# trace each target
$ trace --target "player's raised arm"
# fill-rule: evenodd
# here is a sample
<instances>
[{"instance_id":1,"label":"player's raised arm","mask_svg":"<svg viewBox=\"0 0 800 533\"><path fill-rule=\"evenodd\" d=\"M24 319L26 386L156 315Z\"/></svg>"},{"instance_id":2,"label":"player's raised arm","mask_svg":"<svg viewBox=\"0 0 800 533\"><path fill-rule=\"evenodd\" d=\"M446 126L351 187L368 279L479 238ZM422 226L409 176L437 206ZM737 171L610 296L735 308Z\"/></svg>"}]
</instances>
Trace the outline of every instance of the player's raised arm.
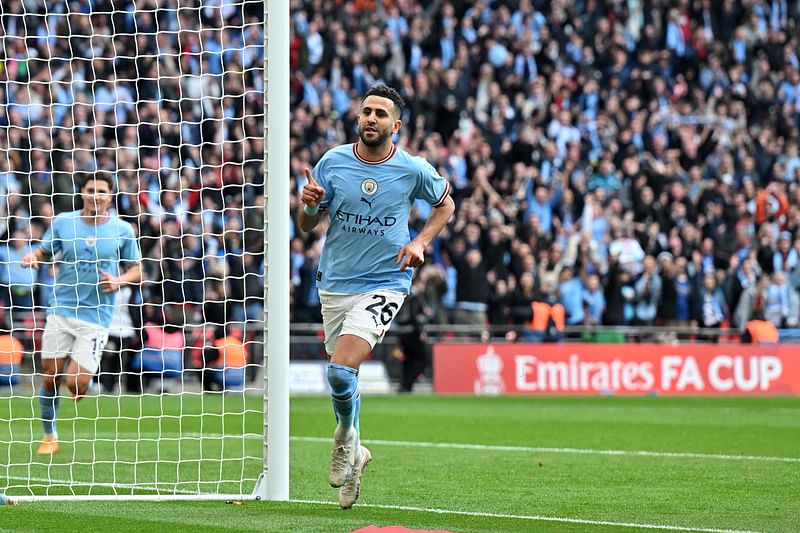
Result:
<instances>
[{"instance_id":1,"label":"player's raised arm","mask_svg":"<svg viewBox=\"0 0 800 533\"><path fill-rule=\"evenodd\" d=\"M305 173L308 182L304 186L301 193L301 198L302 206L298 210L297 220L300 227L303 231L307 232L311 230L318 224L320 219L319 206L323 199L325 194L325 189L318 184L312 175L310 169L306 168Z\"/></svg>"}]
</instances>

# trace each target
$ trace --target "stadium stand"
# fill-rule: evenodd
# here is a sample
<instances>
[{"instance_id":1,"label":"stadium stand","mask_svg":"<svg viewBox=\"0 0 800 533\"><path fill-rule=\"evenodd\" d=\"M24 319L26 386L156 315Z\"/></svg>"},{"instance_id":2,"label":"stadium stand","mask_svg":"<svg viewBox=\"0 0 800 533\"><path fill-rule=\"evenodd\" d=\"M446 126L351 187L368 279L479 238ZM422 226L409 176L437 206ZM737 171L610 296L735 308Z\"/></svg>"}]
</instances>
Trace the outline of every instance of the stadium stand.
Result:
<instances>
[{"instance_id":1,"label":"stadium stand","mask_svg":"<svg viewBox=\"0 0 800 533\"><path fill-rule=\"evenodd\" d=\"M571 1L438 1L386 0L369 2L294 2L292 32L292 178L295 191L304 185L303 168L313 164L330 145L357 138L353 125L359 95L377 79L396 86L409 103L398 143L432 162L452 184L458 212L443 239L453 243L447 250L438 240L428 251L425 297L435 324L470 323L477 312L495 328L528 323L533 302L562 303L568 326L593 325L728 328L741 332L754 312L761 312L779 327L796 329L800 312L800 147L800 70L797 2L775 1L719 2L682 0L635 2ZM319 313L312 282L324 227L292 246L293 316L304 319ZM420 205L414 216L414 228L420 228L428 212ZM468 283L477 275L486 280L489 292Z\"/></svg>"},{"instance_id":2,"label":"stadium stand","mask_svg":"<svg viewBox=\"0 0 800 533\"><path fill-rule=\"evenodd\" d=\"M797 3L782 0L605 2L601 0L436 1L386 0L292 2L291 190L302 188L304 172L331 145L355 139L354 118L360 93L378 79L398 87L409 103L398 143L431 161L452 184L458 213L444 236L453 244L449 252L437 241L428 252L424 296L432 327L470 321L477 308L497 331L530 323L534 301L564 305L567 327L603 325L731 327L741 332L756 309L792 338L800 316L800 70ZM13 234L28 226L40 238L55 213L73 208L74 175L97 168L115 170L119 184L118 211L140 228L148 280L143 287L144 304L176 303L190 347L205 343L204 322L257 320L263 309L263 103L260 91L236 91L236 86L261 87L262 44L260 2L213 2L198 10L176 10L176 2L145 0L137 16L106 1L62 3L48 8L54 24L32 37L24 37L25 19L44 7L12 0L2 4L3 52L0 86L0 190L0 259L20 253ZM309 236L292 233L291 279L293 323L317 322L320 314L313 279L324 225ZM31 299L39 317L52 288L52 272L43 268L34 287L6 268L0 269L0 300L7 306ZM461 255L474 257L491 290L472 295L464 286ZM210 26L220 17L244 24L248 31L191 31L193 12ZM41 320L22 315L13 320L28 349L33 348ZM240 63L242 77L221 76L220 62ZM207 149L222 138L229 142L222 158ZM428 212L419 205L412 224L420 228ZM220 280L202 280L208 272L221 274Z\"/></svg>"},{"instance_id":3,"label":"stadium stand","mask_svg":"<svg viewBox=\"0 0 800 533\"><path fill-rule=\"evenodd\" d=\"M13 331L33 352L52 290L53 269L41 269L33 281L29 269L13 268L29 244L41 238L55 214L76 208L73 200L83 173L101 169L114 172L118 185L116 211L139 230L146 274L141 303L153 306L171 305L180 309L172 326L182 328L190 346L203 337L205 324L247 323L249 339L258 333L263 312L264 219L263 186L263 3L257 1L188 3L175 0L112 1L37 3L9 0L0 9L0 202L0 303L14 310Z\"/></svg>"}]
</instances>

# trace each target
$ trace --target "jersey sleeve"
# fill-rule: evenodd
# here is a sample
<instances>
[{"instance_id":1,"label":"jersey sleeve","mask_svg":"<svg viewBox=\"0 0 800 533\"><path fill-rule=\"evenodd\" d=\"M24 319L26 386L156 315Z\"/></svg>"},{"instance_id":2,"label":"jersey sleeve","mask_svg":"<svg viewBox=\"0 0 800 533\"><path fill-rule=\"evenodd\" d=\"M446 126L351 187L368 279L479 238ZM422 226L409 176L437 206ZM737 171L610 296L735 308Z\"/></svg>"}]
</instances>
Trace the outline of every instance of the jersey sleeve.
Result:
<instances>
[{"instance_id":1,"label":"jersey sleeve","mask_svg":"<svg viewBox=\"0 0 800 533\"><path fill-rule=\"evenodd\" d=\"M312 170L312 175L317 182L325 191L325 195L319 205L320 209L327 209L330 204L332 198L333 192L327 172L328 166L328 159L327 155L321 158Z\"/></svg>"},{"instance_id":2,"label":"jersey sleeve","mask_svg":"<svg viewBox=\"0 0 800 533\"><path fill-rule=\"evenodd\" d=\"M447 197L450 192L450 186L448 181L438 173L432 165L419 157L419 169L415 198L424 200L434 207L441 205Z\"/></svg>"},{"instance_id":3,"label":"jersey sleeve","mask_svg":"<svg viewBox=\"0 0 800 533\"><path fill-rule=\"evenodd\" d=\"M56 227L59 219L58 217L52 219L52 221L45 233L39 245L46 252L51 255L56 255L60 250L60 241L58 238L58 232Z\"/></svg>"},{"instance_id":4,"label":"jersey sleeve","mask_svg":"<svg viewBox=\"0 0 800 533\"><path fill-rule=\"evenodd\" d=\"M120 223L122 229L120 239L120 260L125 262L132 263L138 262L142 259L141 252L134 232L131 226L125 222Z\"/></svg>"}]
</instances>

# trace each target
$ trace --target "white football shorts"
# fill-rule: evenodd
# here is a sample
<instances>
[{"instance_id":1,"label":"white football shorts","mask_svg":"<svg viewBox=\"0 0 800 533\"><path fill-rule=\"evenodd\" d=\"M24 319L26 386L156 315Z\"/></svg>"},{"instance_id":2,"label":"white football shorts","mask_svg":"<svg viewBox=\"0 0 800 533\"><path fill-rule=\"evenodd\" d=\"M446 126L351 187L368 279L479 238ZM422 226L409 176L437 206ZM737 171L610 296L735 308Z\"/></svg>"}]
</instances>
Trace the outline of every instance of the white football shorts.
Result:
<instances>
[{"instance_id":1,"label":"white football shorts","mask_svg":"<svg viewBox=\"0 0 800 533\"><path fill-rule=\"evenodd\" d=\"M397 291L380 289L371 292L359 294L343 294L320 290L319 293L321 305L326 350L329 355L333 355L337 339L341 335L348 334L357 336L368 342L372 348L381 341L403 303L406 295Z\"/></svg>"},{"instance_id":2,"label":"white football shorts","mask_svg":"<svg viewBox=\"0 0 800 533\"><path fill-rule=\"evenodd\" d=\"M41 359L57 359L69 357L89 373L96 374L99 369L103 350L108 339L108 329L96 324L77 319L56 314L48 314L42 338Z\"/></svg>"}]
</instances>

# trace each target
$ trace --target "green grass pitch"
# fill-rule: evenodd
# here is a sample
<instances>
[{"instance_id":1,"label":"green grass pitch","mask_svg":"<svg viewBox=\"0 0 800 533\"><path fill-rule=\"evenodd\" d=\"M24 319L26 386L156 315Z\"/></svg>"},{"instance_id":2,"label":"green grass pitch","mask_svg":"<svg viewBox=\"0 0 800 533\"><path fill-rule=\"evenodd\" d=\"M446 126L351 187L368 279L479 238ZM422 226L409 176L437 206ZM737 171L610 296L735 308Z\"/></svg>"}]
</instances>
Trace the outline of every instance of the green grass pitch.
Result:
<instances>
[{"instance_id":1,"label":"green grass pitch","mask_svg":"<svg viewBox=\"0 0 800 533\"><path fill-rule=\"evenodd\" d=\"M421 396L364 397L361 416L362 436L375 458L364 476L362 496L351 511L340 511L335 504L337 492L326 484L333 420L329 398L296 396L291 403L291 502L244 502L241 506L215 502L28 502L0 509L0 531L276 531L346 532L373 525L457 531L640 531L647 530L800 532L800 398L541 397L476 398ZM50 494L173 491L185 492L250 491L261 466L261 398L190 394L160 398L131 396L90 398L79 404L79 419L70 400L62 401L60 431L63 449L49 463L34 455L30 440L37 440L41 428L29 399L0 397L0 488L13 495L28 494L19 488L30 479L35 494L45 493L43 479L57 480ZM133 481L148 484L147 491L132 489Z\"/></svg>"}]
</instances>

